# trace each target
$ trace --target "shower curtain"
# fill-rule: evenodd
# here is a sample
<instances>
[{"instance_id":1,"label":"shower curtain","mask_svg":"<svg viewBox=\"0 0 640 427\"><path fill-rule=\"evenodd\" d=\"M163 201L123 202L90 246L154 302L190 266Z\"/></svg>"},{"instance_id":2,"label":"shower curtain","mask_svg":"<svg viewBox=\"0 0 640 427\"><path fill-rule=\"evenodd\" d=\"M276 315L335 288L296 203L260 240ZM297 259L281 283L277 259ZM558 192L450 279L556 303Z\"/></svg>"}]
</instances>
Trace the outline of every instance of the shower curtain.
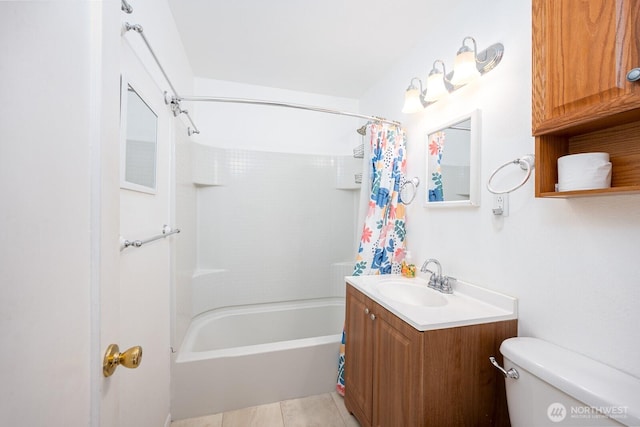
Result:
<instances>
[{"instance_id":1,"label":"shower curtain","mask_svg":"<svg viewBox=\"0 0 640 427\"><path fill-rule=\"evenodd\" d=\"M386 125L372 122L369 126L370 140L370 180L366 184L363 180L363 190L368 190L370 194L366 215L354 268L353 275L384 274L400 274L401 263L405 256L405 207L399 200L399 192L406 175L406 136L404 130L398 126ZM339 361L338 378L336 388L339 394L344 395L344 368L346 335L343 329Z\"/></svg>"}]
</instances>

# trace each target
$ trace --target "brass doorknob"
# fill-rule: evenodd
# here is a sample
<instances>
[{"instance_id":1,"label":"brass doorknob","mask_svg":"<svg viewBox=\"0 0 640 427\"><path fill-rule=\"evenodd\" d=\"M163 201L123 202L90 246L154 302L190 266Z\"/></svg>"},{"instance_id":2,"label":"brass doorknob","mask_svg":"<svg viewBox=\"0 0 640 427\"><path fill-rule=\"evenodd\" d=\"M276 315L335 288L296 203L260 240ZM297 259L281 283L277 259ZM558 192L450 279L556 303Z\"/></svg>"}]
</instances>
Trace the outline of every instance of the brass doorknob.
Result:
<instances>
[{"instance_id":1,"label":"brass doorknob","mask_svg":"<svg viewBox=\"0 0 640 427\"><path fill-rule=\"evenodd\" d=\"M110 344L107 349L103 361L103 375L107 377L111 376L119 365L129 368L134 369L140 365L142 357L142 346L134 346L121 353L117 344Z\"/></svg>"}]
</instances>

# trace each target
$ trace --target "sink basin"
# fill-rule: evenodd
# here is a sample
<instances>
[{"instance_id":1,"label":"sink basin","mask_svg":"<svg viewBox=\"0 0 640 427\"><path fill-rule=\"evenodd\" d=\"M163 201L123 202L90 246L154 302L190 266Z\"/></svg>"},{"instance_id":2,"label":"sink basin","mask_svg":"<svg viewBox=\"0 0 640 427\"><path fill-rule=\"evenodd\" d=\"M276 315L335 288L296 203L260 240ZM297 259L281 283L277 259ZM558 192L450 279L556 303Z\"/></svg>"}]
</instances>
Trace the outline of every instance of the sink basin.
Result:
<instances>
[{"instance_id":1,"label":"sink basin","mask_svg":"<svg viewBox=\"0 0 640 427\"><path fill-rule=\"evenodd\" d=\"M383 297L401 303L414 306L433 307L438 307L445 306L448 302L446 298L438 292L427 287L426 284L417 284L413 283L409 280L388 280L380 283L377 287L378 293Z\"/></svg>"}]
</instances>

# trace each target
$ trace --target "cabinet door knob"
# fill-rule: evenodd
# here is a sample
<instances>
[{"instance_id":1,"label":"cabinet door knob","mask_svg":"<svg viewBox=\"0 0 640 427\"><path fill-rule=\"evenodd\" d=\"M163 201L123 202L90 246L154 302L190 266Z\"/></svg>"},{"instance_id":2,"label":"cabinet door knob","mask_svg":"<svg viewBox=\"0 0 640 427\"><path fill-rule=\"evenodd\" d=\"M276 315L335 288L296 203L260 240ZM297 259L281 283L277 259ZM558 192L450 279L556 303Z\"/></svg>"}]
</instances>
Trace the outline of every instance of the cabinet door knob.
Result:
<instances>
[{"instance_id":1,"label":"cabinet door knob","mask_svg":"<svg viewBox=\"0 0 640 427\"><path fill-rule=\"evenodd\" d=\"M365 314L369 314L370 310L367 308L364 309Z\"/></svg>"},{"instance_id":2,"label":"cabinet door knob","mask_svg":"<svg viewBox=\"0 0 640 427\"><path fill-rule=\"evenodd\" d=\"M376 317L375 314L371 313L373 314L370 314L370 316L371 320L375 320Z\"/></svg>"},{"instance_id":3,"label":"cabinet door knob","mask_svg":"<svg viewBox=\"0 0 640 427\"><path fill-rule=\"evenodd\" d=\"M627 80L630 82L635 82L639 80L640 80L640 67L636 68L634 68L629 71L626 76Z\"/></svg>"}]
</instances>

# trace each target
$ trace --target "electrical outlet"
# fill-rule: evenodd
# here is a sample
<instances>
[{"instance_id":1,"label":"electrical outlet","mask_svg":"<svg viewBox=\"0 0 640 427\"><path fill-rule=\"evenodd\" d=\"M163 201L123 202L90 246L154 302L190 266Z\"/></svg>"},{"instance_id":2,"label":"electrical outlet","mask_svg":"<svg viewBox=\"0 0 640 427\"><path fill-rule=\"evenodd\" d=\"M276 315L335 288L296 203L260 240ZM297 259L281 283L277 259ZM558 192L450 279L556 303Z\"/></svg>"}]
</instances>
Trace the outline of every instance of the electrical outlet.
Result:
<instances>
[{"instance_id":1,"label":"electrical outlet","mask_svg":"<svg viewBox=\"0 0 640 427\"><path fill-rule=\"evenodd\" d=\"M503 194L498 194L494 195L493 211L494 215L501 216L508 216L509 212L508 199L508 193Z\"/></svg>"}]
</instances>

